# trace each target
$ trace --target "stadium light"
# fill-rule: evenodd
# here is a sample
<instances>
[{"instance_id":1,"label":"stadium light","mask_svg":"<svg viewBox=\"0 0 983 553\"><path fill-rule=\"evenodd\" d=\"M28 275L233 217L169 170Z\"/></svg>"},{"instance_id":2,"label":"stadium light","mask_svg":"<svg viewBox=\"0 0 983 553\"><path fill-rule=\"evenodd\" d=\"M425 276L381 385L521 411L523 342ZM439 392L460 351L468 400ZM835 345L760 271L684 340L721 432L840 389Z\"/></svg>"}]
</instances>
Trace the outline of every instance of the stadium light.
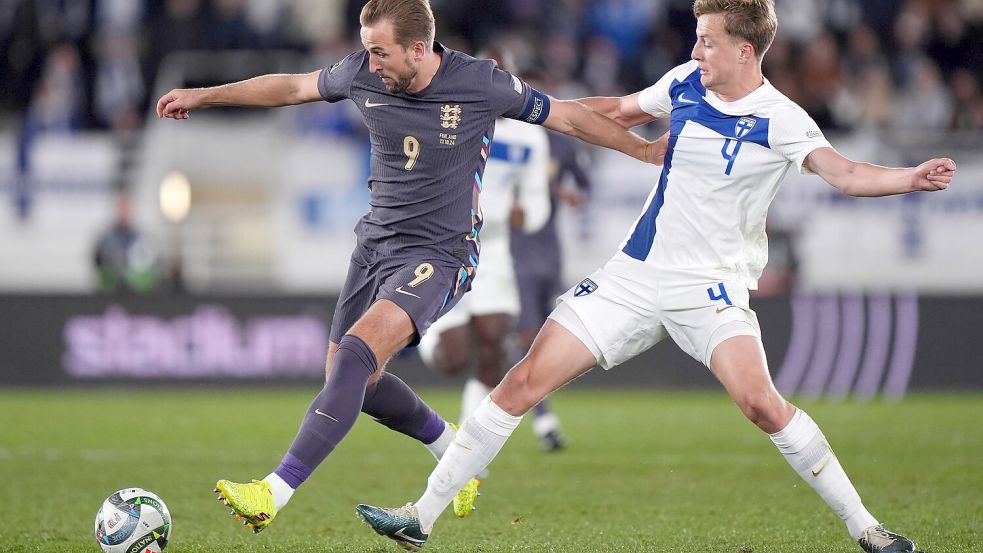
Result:
<instances>
[{"instance_id":1,"label":"stadium light","mask_svg":"<svg viewBox=\"0 0 983 553\"><path fill-rule=\"evenodd\" d=\"M191 196L190 183L186 175L178 171L173 171L167 174L161 182L159 192L159 200L161 212L168 221L175 224L181 223L187 216L190 210L191 202Z\"/></svg>"}]
</instances>

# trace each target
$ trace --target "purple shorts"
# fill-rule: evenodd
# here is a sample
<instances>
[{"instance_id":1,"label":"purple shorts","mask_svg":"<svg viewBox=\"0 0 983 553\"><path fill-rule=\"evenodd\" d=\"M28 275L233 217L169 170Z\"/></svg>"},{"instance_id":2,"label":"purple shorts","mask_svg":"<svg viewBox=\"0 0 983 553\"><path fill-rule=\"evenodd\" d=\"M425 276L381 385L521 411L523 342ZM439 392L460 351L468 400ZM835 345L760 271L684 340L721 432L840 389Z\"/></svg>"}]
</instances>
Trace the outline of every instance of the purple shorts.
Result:
<instances>
[{"instance_id":1,"label":"purple shorts","mask_svg":"<svg viewBox=\"0 0 983 553\"><path fill-rule=\"evenodd\" d=\"M432 251L415 251L385 255L358 244L352 255L348 274L332 319L330 341L337 343L377 300L386 299L395 303L409 315L417 331L410 345L416 345L434 321L453 307L470 287L473 279L474 268L449 253L441 255Z\"/></svg>"}]
</instances>

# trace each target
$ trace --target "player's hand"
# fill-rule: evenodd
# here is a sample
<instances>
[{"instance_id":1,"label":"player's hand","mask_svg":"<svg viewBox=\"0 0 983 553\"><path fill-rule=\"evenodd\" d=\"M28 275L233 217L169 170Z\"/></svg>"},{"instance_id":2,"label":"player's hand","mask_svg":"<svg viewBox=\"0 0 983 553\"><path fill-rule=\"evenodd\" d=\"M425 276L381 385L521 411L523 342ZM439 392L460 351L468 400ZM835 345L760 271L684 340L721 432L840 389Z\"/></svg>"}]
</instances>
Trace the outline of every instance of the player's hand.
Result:
<instances>
[{"instance_id":1,"label":"player's hand","mask_svg":"<svg viewBox=\"0 0 983 553\"><path fill-rule=\"evenodd\" d=\"M202 103L197 90L190 89L174 89L163 96L157 101L156 111L159 118L169 118L177 120L190 119L190 110L200 108Z\"/></svg>"},{"instance_id":2,"label":"player's hand","mask_svg":"<svg viewBox=\"0 0 983 553\"><path fill-rule=\"evenodd\" d=\"M656 165L663 165L665 156L668 150L669 136L669 132L667 132L658 139L649 143L646 149L646 161Z\"/></svg>"},{"instance_id":3,"label":"player's hand","mask_svg":"<svg viewBox=\"0 0 983 553\"><path fill-rule=\"evenodd\" d=\"M956 171L956 164L952 159L946 158L937 158L925 162L915 168L913 179L914 190L933 191L944 190L948 188Z\"/></svg>"},{"instance_id":4,"label":"player's hand","mask_svg":"<svg viewBox=\"0 0 983 553\"><path fill-rule=\"evenodd\" d=\"M523 228L525 220L525 212L521 205L517 203L513 203L510 212L510 223L513 228L520 230Z\"/></svg>"},{"instance_id":5,"label":"player's hand","mask_svg":"<svg viewBox=\"0 0 983 553\"><path fill-rule=\"evenodd\" d=\"M585 194L578 189L561 186L557 191L558 198L565 204L571 207L578 208L585 204L587 199Z\"/></svg>"}]
</instances>

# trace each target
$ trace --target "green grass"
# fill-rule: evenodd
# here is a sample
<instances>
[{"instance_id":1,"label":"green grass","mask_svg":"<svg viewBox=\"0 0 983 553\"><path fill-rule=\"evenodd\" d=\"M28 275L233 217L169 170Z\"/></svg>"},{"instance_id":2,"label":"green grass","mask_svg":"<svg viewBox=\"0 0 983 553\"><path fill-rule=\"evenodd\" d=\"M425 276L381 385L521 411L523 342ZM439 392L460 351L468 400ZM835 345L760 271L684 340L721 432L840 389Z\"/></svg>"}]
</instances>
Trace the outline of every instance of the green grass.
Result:
<instances>
[{"instance_id":1,"label":"green grass","mask_svg":"<svg viewBox=\"0 0 983 553\"><path fill-rule=\"evenodd\" d=\"M234 522L210 492L216 479L258 479L274 468L291 440L313 391L145 389L118 391L0 391L0 551L98 552L91 521L102 500L115 489L136 485L158 493L168 505L175 525L167 552L392 552L395 547L358 522L352 508L358 501L393 506L419 497L434 462L421 446L363 418L340 447L297 494L268 531L255 536ZM558 454L541 454L525 422L490 469L475 516L459 521L448 511L436 528L425 551L772 552L825 553L858 551L835 516L794 474L764 435L748 424L722 393L594 391L563 391L553 400L569 434L570 448ZM927 553L983 551L983 395L913 395L900 404L802 402L824 430L871 511L890 527L913 537ZM440 411L456 415L458 395L444 390L423 394Z\"/></svg>"}]
</instances>

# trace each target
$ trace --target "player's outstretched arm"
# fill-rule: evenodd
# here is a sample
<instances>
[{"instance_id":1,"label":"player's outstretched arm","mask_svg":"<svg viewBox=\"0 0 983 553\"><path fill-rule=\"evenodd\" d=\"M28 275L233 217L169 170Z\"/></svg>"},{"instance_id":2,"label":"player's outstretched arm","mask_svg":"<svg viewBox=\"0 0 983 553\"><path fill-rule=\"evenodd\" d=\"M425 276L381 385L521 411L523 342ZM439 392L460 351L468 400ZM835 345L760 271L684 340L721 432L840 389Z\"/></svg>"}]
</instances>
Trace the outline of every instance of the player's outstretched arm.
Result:
<instances>
[{"instance_id":1,"label":"player's outstretched arm","mask_svg":"<svg viewBox=\"0 0 983 553\"><path fill-rule=\"evenodd\" d=\"M916 167L904 168L891 168L849 160L830 147L814 149L806 158L805 163L807 168L847 195L869 197L883 196L918 191L935 191L947 189L956 171L956 163L948 158L936 158L925 162Z\"/></svg>"},{"instance_id":2,"label":"player's outstretched arm","mask_svg":"<svg viewBox=\"0 0 983 553\"><path fill-rule=\"evenodd\" d=\"M653 121L656 117L643 110L640 105L639 100L640 91L630 95L619 97L590 97L578 99L578 102L614 121L626 129Z\"/></svg>"},{"instance_id":3,"label":"player's outstretched arm","mask_svg":"<svg viewBox=\"0 0 983 553\"><path fill-rule=\"evenodd\" d=\"M213 87L190 89L174 89L160 98L155 108L159 118L188 119L191 110L222 106L267 107L278 107L316 101L321 99L318 87L319 70L305 74L273 74L261 76L238 82Z\"/></svg>"},{"instance_id":4,"label":"player's outstretched arm","mask_svg":"<svg viewBox=\"0 0 983 553\"><path fill-rule=\"evenodd\" d=\"M666 152L664 142L649 142L630 132L620 125L577 101L564 101L550 98L550 112L543 126L570 135L590 143L620 151L645 162L661 165Z\"/></svg>"}]
</instances>

